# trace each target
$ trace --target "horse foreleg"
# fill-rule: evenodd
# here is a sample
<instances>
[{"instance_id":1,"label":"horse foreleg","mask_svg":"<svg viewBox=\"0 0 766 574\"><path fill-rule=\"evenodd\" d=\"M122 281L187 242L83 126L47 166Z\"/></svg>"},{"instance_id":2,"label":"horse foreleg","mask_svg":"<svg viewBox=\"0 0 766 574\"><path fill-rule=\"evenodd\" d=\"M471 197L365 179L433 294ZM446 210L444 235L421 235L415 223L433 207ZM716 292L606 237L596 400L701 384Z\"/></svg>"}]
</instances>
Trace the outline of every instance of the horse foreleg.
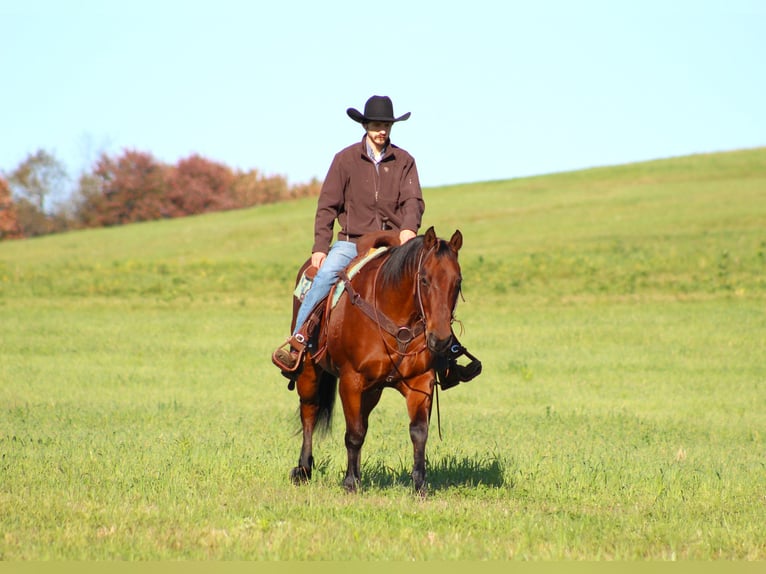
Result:
<instances>
[{"instance_id":1,"label":"horse foreleg","mask_svg":"<svg viewBox=\"0 0 766 574\"><path fill-rule=\"evenodd\" d=\"M290 476L293 483L298 484L304 483L311 479L313 464L313 433L316 423L319 410L319 379L316 370L306 365L297 380L296 386L300 401L300 415L302 427L302 445L298 465L292 469Z\"/></svg>"},{"instance_id":2,"label":"horse foreleg","mask_svg":"<svg viewBox=\"0 0 766 574\"><path fill-rule=\"evenodd\" d=\"M419 378L412 380L406 385L402 385L400 390L406 399L410 422L409 430L413 446L413 464L412 477L414 489L422 496L426 491L426 466L425 461L433 392L434 381L431 372Z\"/></svg>"},{"instance_id":3,"label":"horse foreleg","mask_svg":"<svg viewBox=\"0 0 766 574\"><path fill-rule=\"evenodd\" d=\"M345 444L347 451L347 469L343 484L347 492L355 492L358 488L361 478L361 451L366 435L368 427L369 414L379 401L382 393L382 389L377 389L361 392L362 382L360 378L352 383L341 384L341 398L343 405L346 422Z\"/></svg>"}]
</instances>

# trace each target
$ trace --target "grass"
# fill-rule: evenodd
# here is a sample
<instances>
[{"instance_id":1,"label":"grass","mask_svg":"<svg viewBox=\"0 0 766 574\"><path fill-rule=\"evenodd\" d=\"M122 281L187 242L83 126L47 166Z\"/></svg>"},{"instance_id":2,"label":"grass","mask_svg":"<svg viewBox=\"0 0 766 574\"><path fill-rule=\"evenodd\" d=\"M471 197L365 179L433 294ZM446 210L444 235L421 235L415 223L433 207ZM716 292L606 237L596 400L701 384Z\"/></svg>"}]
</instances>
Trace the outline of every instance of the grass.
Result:
<instances>
[{"instance_id":1,"label":"grass","mask_svg":"<svg viewBox=\"0 0 766 574\"><path fill-rule=\"evenodd\" d=\"M765 440L766 436L766 148L537 177L426 190L426 220L446 237L458 226L466 237L461 256L466 301L459 304L463 343L484 361L484 373L476 380L440 394L440 425L434 416L428 448L429 498L417 500L410 487L411 449L403 400L389 391L374 412L363 456L363 491L351 497L340 488L345 464L341 415L336 417L333 433L317 444L314 482L296 489L287 477L299 454L297 402L267 357L288 330L290 286L297 266L310 248L313 199L241 211L0 244L0 557L4 560L461 560L762 560L766 558Z\"/></svg>"}]
</instances>

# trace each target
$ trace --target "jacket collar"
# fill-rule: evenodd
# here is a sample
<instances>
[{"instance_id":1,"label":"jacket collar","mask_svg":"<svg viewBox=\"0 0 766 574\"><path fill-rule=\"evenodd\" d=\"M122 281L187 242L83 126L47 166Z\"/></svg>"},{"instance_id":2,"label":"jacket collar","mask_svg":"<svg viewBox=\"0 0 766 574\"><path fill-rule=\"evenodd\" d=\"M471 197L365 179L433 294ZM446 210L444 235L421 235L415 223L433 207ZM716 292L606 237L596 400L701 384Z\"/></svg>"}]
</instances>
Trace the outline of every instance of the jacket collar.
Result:
<instances>
[{"instance_id":1,"label":"jacket collar","mask_svg":"<svg viewBox=\"0 0 766 574\"><path fill-rule=\"evenodd\" d=\"M386 145L383 155L380 161L388 161L394 158L394 151L396 147L389 138ZM373 161L368 152L367 137L365 133L360 143L361 151L363 158L369 161Z\"/></svg>"}]
</instances>

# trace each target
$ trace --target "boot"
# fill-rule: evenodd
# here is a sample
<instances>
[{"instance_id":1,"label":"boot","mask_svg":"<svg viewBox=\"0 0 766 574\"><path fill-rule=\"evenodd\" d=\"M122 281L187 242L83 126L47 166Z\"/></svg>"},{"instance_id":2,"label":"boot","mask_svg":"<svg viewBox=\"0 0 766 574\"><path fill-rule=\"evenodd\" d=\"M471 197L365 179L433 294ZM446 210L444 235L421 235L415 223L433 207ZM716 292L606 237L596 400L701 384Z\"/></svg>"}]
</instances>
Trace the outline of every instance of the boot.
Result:
<instances>
[{"instance_id":1,"label":"boot","mask_svg":"<svg viewBox=\"0 0 766 574\"><path fill-rule=\"evenodd\" d=\"M283 370L290 372L296 370L300 357L299 352L298 352L291 348L289 350L283 347L279 347L274 353L272 359L275 364Z\"/></svg>"}]
</instances>

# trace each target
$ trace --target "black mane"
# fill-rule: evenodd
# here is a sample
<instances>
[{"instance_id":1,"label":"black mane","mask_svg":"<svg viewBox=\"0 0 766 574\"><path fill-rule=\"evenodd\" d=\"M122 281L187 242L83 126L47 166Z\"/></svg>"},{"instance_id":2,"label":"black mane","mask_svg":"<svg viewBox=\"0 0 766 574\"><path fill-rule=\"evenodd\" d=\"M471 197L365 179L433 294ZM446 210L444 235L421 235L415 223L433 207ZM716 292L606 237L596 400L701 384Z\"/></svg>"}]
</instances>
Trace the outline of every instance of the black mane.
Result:
<instances>
[{"instance_id":1,"label":"black mane","mask_svg":"<svg viewBox=\"0 0 766 574\"><path fill-rule=\"evenodd\" d=\"M416 272L418 263L418 256L423 246L424 241L423 236L417 236L403 245L393 248L388 257L381 267L381 274L382 286L387 287L398 285L406 276L410 276Z\"/></svg>"},{"instance_id":2,"label":"black mane","mask_svg":"<svg viewBox=\"0 0 766 574\"><path fill-rule=\"evenodd\" d=\"M393 248L388 257L381 267L380 275L383 287L390 287L400 284L406 277L410 277L416 273L419 262L419 254L423 248L424 236L420 235L410 240L403 245ZM445 240L437 239L436 255L440 256L450 251L449 245Z\"/></svg>"}]
</instances>

